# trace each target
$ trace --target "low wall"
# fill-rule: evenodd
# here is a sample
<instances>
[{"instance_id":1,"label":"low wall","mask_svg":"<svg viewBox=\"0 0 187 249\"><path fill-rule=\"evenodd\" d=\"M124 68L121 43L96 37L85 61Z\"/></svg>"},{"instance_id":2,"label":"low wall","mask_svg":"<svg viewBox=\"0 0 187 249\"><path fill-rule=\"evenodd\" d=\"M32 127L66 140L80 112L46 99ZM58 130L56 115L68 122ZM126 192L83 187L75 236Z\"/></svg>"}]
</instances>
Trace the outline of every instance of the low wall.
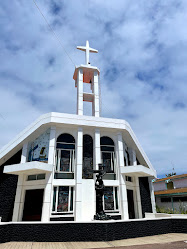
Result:
<instances>
[{"instance_id":1,"label":"low wall","mask_svg":"<svg viewBox=\"0 0 187 249\"><path fill-rule=\"evenodd\" d=\"M145 213L145 218L148 219L158 218L165 217L182 218L187 218L187 214L174 214L160 213Z\"/></svg>"},{"instance_id":2,"label":"low wall","mask_svg":"<svg viewBox=\"0 0 187 249\"><path fill-rule=\"evenodd\" d=\"M35 222L31 223L22 222L18 223L9 222L11 223L0 223L0 242L19 241L51 242L74 241L109 241L116 240L139 237L155 235L159 234L172 233L187 233L187 219L183 218L158 218L156 219L146 219L127 221L119 221L89 222L61 222L39 223Z\"/></svg>"}]
</instances>

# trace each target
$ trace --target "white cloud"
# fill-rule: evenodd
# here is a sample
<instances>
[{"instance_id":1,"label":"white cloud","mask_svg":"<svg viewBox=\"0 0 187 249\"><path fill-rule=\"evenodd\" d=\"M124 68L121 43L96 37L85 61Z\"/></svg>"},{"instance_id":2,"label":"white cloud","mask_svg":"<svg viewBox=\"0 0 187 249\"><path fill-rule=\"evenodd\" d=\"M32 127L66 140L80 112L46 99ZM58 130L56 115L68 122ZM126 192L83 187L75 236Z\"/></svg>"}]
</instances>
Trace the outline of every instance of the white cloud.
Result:
<instances>
[{"instance_id":1,"label":"white cloud","mask_svg":"<svg viewBox=\"0 0 187 249\"><path fill-rule=\"evenodd\" d=\"M187 88L186 84L187 74L187 48L186 44L187 36L185 25L187 21L186 13L187 7L187 2L175 0L169 1L110 1L91 1L81 0L75 1L45 0L36 2L60 38L66 50L76 64L84 63L84 54L76 49L76 45L84 45L86 40L90 40L90 45L99 50L99 54L91 56L91 63L101 68L102 112L103 116L123 118L130 123L152 163L160 175L170 172L174 165L177 173L185 173L186 164L185 160L187 135L186 128L187 124L186 109ZM10 2L2 1L0 5L0 20L1 26L0 37L1 57L0 78L0 112L6 119L0 117L1 131L1 147L26 126L41 114L53 111L75 113L76 109L76 91L73 78L74 66L48 28L45 22L32 1L19 0Z\"/></svg>"}]
</instances>

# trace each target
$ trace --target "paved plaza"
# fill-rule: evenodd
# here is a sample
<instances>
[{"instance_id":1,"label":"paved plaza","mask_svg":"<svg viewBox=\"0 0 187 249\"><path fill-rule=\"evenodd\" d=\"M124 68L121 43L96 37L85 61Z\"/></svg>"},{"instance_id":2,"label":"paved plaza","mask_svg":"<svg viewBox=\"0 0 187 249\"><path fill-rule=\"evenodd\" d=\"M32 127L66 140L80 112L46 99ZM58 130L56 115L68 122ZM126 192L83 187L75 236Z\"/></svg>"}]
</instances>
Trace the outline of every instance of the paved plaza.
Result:
<instances>
[{"instance_id":1,"label":"paved plaza","mask_svg":"<svg viewBox=\"0 0 187 249\"><path fill-rule=\"evenodd\" d=\"M171 249L175 248L180 249L187 249L187 234L178 233L172 233L168 234L158 235L138 238L129 239L112 241L102 242L11 242L0 244L0 249L79 249L102 248L102 249L115 247L115 249L124 249L122 248L129 249L150 249Z\"/></svg>"}]
</instances>

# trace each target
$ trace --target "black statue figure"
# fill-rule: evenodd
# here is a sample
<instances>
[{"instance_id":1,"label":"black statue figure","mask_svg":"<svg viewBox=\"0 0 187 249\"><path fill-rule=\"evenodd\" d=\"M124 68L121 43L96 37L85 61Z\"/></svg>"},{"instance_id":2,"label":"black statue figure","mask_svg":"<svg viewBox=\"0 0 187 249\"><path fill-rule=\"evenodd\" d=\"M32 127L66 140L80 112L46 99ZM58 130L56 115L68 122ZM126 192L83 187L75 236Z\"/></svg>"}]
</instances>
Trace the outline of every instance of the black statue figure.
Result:
<instances>
[{"instance_id":1,"label":"black statue figure","mask_svg":"<svg viewBox=\"0 0 187 249\"><path fill-rule=\"evenodd\" d=\"M103 176L107 173L105 172L104 172L102 164L99 164L99 170L93 170L93 173L99 173L96 176L95 188L96 192L96 215L94 215L94 219L97 220L108 220L112 218L104 212L103 207L103 201L104 189Z\"/></svg>"}]
</instances>

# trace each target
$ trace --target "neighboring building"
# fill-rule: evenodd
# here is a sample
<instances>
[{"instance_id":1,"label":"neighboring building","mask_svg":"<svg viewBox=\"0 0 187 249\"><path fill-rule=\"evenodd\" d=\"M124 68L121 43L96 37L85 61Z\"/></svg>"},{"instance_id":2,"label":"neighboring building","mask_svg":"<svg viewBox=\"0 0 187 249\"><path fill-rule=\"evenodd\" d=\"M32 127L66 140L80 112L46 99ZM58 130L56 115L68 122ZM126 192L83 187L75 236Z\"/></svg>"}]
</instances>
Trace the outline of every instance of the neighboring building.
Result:
<instances>
[{"instance_id":1,"label":"neighboring building","mask_svg":"<svg viewBox=\"0 0 187 249\"><path fill-rule=\"evenodd\" d=\"M156 203L157 206L172 209L170 210L179 212L183 210L187 210L187 174L183 174L181 175L176 175L160 179L157 179L154 183L154 187Z\"/></svg>"},{"instance_id":2,"label":"neighboring building","mask_svg":"<svg viewBox=\"0 0 187 249\"><path fill-rule=\"evenodd\" d=\"M104 210L108 213L115 219L143 218L146 212L155 212L154 192L152 186L152 179L156 177L156 173L145 153L139 143L129 124L124 120L104 118L100 117L99 69L90 65L89 60L89 52L98 52L90 48L87 41L86 47L77 47L80 49L86 51L86 64L76 67L74 74L75 86L77 89L77 115L57 113L52 112L41 116L1 150L0 155L0 215L3 221L42 221L42 222L71 220L78 221L92 221L95 214L96 205L95 196L95 177L92 172L92 169L98 169L98 164L102 162L107 172L104 178L105 189L104 198ZM83 115L83 101L87 101L92 103L92 116L87 116ZM83 84L90 85L90 92L84 92Z\"/></svg>"}]
</instances>

